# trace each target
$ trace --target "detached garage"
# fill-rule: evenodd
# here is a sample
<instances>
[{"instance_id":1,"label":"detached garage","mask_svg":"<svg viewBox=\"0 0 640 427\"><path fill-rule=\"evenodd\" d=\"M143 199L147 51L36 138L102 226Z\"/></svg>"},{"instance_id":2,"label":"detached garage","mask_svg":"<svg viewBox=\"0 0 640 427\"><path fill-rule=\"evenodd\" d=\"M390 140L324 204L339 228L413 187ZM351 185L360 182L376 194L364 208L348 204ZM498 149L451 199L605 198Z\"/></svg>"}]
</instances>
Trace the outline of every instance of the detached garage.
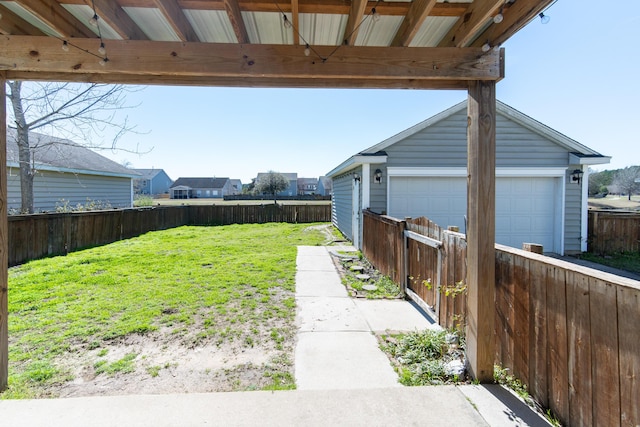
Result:
<instances>
[{"instance_id":1,"label":"detached garage","mask_svg":"<svg viewBox=\"0 0 640 427\"><path fill-rule=\"evenodd\" d=\"M328 174L334 181L333 222L359 248L362 230L361 211L367 209L399 218L425 216L443 227L458 226L461 232L466 232L467 172L466 101L457 105L398 134L348 159ZM524 242L541 243L546 251L560 254L586 251L588 166L608 163L610 159L540 123L501 102L497 102L496 139L496 243L520 248Z\"/></svg>"}]
</instances>

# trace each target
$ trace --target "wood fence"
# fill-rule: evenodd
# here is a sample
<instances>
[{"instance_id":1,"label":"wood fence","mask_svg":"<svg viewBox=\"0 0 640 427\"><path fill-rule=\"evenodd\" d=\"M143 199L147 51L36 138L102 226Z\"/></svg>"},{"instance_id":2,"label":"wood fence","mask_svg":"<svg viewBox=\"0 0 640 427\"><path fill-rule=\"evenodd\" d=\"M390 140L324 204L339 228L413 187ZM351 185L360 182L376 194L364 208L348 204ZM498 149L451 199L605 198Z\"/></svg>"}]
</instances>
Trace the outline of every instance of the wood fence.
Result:
<instances>
[{"instance_id":1,"label":"wood fence","mask_svg":"<svg viewBox=\"0 0 640 427\"><path fill-rule=\"evenodd\" d=\"M604 255L622 252L640 252L640 213L607 211L601 210L589 210L588 217L588 252Z\"/></svg>"},{"instance_id":2,"label":"wood fence","mask_svg":"<svg viewBox=\"0 0 640 427\"><path fill-rule=\"evenodd\" d=\"M637 402L640 391L640 343L637 326L640 322L640 282L624 278L519 249L496 245L496 271L495 362L508 369L527 386L530 394L545 407L550 408L563 424L579 426L606 425L640 426L640 406ZM402 273L410 291L414 285L410 279L440 277L439 284L446 287L464 277L466 251L463 235L436 229L425 220L414 226L411 220L405 224L406 231L395 240L404 240L409 234L406 268ZM447 296L440 293L440 304L436 292L422 292L426 303L435 308L443 326L454 327L457 321L465 317L464 295ZM437 248L412 236L419 228L430 230L422 237L434 240L439 232L441 245ZM364 232L363 249L376 246L376 234ZM369 215L369 224L376 220L375 215ZM398 220L396 230L403 229ZM379 221L389 222L388 217Z\"/></svg>"},{"instance_id":3,"label":"wood fence","mask_svg":"<svg viewBox=\"0 0 640 427\"><path fill-rule=\"evenodd\" d=\"M167 229L184 225L219 225L274 222L300 223L319 222L330 222L330 205L219 205L201 206L195 205L84 212L8 216L9 266L17 265L31 260L54 255L65 254L81 248L102 245L137 236L150 231Z\"/></svg>"}]
</instances>

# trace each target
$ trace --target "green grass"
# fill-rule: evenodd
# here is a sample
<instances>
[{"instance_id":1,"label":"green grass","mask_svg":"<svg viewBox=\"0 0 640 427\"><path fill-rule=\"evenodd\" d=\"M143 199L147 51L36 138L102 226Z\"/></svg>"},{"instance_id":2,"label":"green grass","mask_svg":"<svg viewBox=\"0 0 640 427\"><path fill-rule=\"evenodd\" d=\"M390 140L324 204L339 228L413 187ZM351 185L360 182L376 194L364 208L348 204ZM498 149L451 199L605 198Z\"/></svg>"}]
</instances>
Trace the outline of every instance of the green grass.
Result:
<instances>
[{"instance_id":1,"label":"green grass","mask_svg":"<svg viewBox=\"0 0 640 427\"><path fill-rule=\"evenodd\" d=\"M400 378L399 382L407 386L415 386L449 384L455 384L465 379L447 374L445 364L455 359L460 359L465 350L455 345L451 346L446 342L446 335L451 332L426 329L428 330L383 337L381 347L393 361Z\"/></svg>"},{"instance_id":2,"label":"green grass","mask_svg":"<svg viewBox=\"0 0 640 427\"><path fill-rule=\"evenodd\" d=\"M241 340L249 347L257 341L253 327L277 318L293 325L295 306L294 293L296 246L323 244L324 236L316 230L308 230L308 225L258 224L214 227L184 227L149 233L139 237L58 257L37 260L9 270L10 391L1 397L37 397L43 395L42 386L72 380L63 366L65 357L94 350L99 357L107 355L105 344L112 340L121 340L132 334L149 334L163 327L192 347L205 340ZM97 361L96 373L115 374L129 371L135 364L135 356L115 362ZM188 335L188 326L202 322L198 336ZM282 332L275 330L271 338L278 343Z\"/></svg>"},{"instance_id":3,"label":"green grass","mask_svg":"<svg viewBox=\"0 0 640 427\"><path fill-rule=\"evenodd\" d=\"M591 253L584 253L580 255L581 258L590 261L616 268L640 274L640 252L624 252L611 255L603 256Z\"/></svg>"}]
</instances>

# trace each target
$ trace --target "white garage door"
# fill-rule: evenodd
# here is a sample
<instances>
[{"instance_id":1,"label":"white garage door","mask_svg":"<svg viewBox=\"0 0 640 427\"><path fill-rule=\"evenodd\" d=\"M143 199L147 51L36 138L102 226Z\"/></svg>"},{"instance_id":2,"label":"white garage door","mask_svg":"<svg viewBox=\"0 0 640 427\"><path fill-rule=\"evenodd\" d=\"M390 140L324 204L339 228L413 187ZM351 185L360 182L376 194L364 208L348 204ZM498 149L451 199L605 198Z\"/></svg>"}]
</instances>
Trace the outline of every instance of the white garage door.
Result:
<instances>
[{"instance_id":1,"label":"white garage door","mask_svg":"<svg viewBox=\"0 0 640 427\"><path fill-rule=\"evenodd\" d=\"M559 242L556 231L560 233L558 219L560 215L557 186L558 179L551 177L496 177L496 242L521 249L523 241L542 244L545 251L559 252ZM390 177L389 198L389 214L397 218L425 216L443 227L454 225L460 227L461 232L465 230L464 218L466 214L466 177Z\"/></svg>"}]
</instances>

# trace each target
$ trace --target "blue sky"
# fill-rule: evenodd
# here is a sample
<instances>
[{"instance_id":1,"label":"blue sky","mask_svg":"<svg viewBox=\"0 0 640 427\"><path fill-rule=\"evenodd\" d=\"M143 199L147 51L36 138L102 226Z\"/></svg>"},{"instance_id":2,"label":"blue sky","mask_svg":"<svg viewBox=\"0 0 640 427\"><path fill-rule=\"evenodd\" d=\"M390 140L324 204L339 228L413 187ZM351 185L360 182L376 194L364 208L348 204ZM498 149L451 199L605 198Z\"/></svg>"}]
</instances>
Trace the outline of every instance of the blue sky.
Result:
<instances>
[{"instance_id":1,"label":"blue sky","mask_svg":"<svg viewBox=\"0 0 640 427\"><path fill-rule=\"evenodd\" d=\"M183 176L212 176L238 178L246 183L260 171L298 172L299 176L312 177L323 175L350 156L393 135L465 99L467 91L335 90L198 88L150 86L128 97L130 104L142 103L126 114L143 134L128 134L120 140L119 147L151 152L142 155L120 152L102 152L118 162L128 161L136 168L163 168L173 180ZM612 162L597 169L611 169L640 164L640 138L638 102L640 91L637 74L640 69L640 0L619 0L613 8L593 0L559 0L545 13L552 18L544 25L537 18L506 43L506 78L496 85L498 99L539 121L605 155L612 156Z\"/></svg>"}]
</instances>

